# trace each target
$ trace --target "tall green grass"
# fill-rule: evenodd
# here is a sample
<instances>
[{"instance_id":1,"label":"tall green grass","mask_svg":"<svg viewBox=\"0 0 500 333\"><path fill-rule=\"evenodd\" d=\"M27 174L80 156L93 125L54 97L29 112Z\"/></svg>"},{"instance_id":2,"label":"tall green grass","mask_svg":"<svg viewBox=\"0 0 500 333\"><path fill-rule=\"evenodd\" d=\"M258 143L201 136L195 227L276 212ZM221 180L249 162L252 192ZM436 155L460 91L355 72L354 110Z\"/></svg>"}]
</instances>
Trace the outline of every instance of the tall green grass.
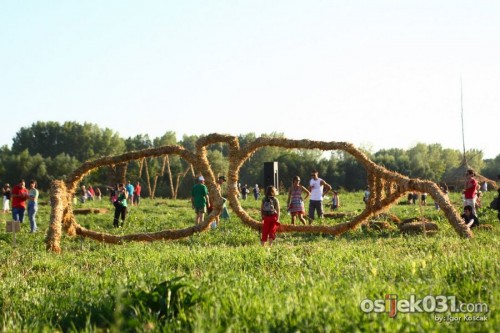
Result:
<instances>
[{"instance_id":1,"label":"tall green grass","mask_svg":"<svg viewBox=\"0 0 500 333\"><path fill-rule=\"evenodd\" d=\"M17 246L12 248L12 234L0 232L0 329L5 332L72 331L123 331L270 332L332 332L347 331L362 332L385 331L418 332L440 331L447 332L496 332L500 327L498 314L499 284L499 227L495 211L482 209L479 215L481 222L495 225L492 231L478 230L470 240L460 238L450 226L440 211L434 209L431 199L427 207L396 205L389 211L402 219L423 216L438 223L440 230L434 237L401 235L397 229L379 231L361 228L338 237L313 234L279 234L273 248L261 248L258 233L246 227L232 214L230 220L223 220L218 228L181 240L149 243L105 244L77 237L64 237L62 242L63 254L46 253L43 232L29 235L27 221L17 236ZM132 207L124 228L112 229L112 207L106 202L89 202L83 206L110 207L109 214L77 216L78 223L95 230L120 234L186 227L194 223L194 214L187 200L145 200L140 207ZM487 303L489 310L484 321L441 323L435 321L435 313L400 313L393 319L386 313L364 313L360 308L361 301L383 299L386 294L396 294L400 300L408 299L412 294L421 299L428 295L456 296L457 300L469 303ZM341 193L341 211L359 213L362 209L362 193ZM50 206L41 206L39 217L41 231L48 227ZM250 198L241 205L257 218L259 203ZM315 223L335 224L342 220L326 219ZM490 191L482 201L487 204L494 196ZM460 208L460 197L452 194L452 199ZM283 211L282 222L289 223L290 217ZM1 222L10 218L5 215L0 215ZM451 316L465 318L464 313ZM287 198L280 196L281 203Z\"/></svg>"}]
</instances>

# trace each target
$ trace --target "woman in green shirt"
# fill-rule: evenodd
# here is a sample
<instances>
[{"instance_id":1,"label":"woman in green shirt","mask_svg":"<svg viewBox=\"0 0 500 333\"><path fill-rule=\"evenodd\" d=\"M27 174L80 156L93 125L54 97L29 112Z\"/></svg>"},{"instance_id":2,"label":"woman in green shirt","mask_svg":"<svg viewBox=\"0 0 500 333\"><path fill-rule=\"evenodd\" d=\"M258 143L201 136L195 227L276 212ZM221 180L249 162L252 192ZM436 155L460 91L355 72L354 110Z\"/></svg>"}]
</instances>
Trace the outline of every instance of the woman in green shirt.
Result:
<instances>
[{"instance_id":1,"label":"woman in green shirt","mask_svg":"<svg viewBox=\"0 0 500 333\"><path fill-rule=\"evenodd\" d=\"M123 227L127 212L127 201L128 195L127 191L126 191L123 183L122 183L118 185L117 194L116 192L117 199L113 203L115 207L115 210L113 224L114 227L117 228L119 227L119 219L121 216L121 226Z\"/></svg>"}]
</instances>

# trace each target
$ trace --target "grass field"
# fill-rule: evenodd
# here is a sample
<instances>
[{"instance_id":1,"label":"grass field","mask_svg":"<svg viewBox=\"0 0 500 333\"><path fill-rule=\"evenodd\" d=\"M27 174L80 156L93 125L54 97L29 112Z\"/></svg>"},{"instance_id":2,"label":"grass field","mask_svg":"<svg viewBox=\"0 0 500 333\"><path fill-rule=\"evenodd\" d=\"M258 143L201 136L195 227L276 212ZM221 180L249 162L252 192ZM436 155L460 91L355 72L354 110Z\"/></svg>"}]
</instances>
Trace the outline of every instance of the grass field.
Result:
<instances>
[{"instance_id":1,"label":"grass field","mask_svg":"<svg viewBox=\"0 0 500 333\"><path fill-rule=\"evenodd\" d=\"M244 226L234 214L217 228L182 240L149 243L103 244L88 239L64 237L61 244L63 251L61 255L45 252L44 233L48 225L50 210L48 205L41 206L38 218L41 232L30 234L27 219L16 239L17 247L12 248L12 234L5 232L5 222L11 216L0 214L1 227L0 238L0 328L3 332L106 331L117 332L134 331L259 332L373 332L381 331L418 332L500 332L500 319L498 315L500 257L499 224L495 211L483 208L479 213L480 222L493 224L493 230L477 230L473 239L467 240L459 237L429 199L429 206L394 205L389 212L402 219L423 216L438 223L440 230L435 236L408 236L400 234L397 228L382 231L359 229L337 237L313 234L279 234L273 248L261 248L258 233ZM109 213L97 215L78 215L77 220L82 225L95 230L120 234L189 227L195 220L188 200L154 200L144 200L141 206L132 208L124 228L112 229L112 207L106 201L85 203L82 207L109 207ZM389 312L364 312L382 304L387 293L404 305L413 299L427 301L416 306L432 311L432 302L441 309L451 306L453 301L488 306L479 312L458 313L425 311L418 313L399 312L393 319ZM341 212L359 213L362 208L362 193L341 193ZM258 203L251 198L241 204L254 217L258 217ZM486 206L493 198L494 192L488 192L483 200ZM451 198L460 207L459 194L453 194ZM326 219L320 223L335 224L341 220ZM283 213L282 222L289 223L290 217Z\"/></svg>"}]
</instances>

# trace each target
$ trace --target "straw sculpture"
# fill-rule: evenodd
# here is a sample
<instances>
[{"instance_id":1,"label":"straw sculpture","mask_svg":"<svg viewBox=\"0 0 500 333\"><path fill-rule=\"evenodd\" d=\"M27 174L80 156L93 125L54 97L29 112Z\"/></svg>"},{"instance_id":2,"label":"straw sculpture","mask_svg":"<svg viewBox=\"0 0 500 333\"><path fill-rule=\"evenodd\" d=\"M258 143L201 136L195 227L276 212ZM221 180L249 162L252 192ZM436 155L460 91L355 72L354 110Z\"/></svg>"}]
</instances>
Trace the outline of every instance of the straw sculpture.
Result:
<instances>
[{"instance_id":1,"label":"straw sculpture","mask_svg":"<svg viewBox=\"0 0 500 333\"><path fill-rule=\"evenodd\" d=\"M63 230L70 235L79 235L103 242L118 244L131 241L149 241L184 238L209 229L209 224L222 210L223 200L217 187L215 177L207 158L207 145L224 143L228 145L229 170L227 177L228 190L227 197L230 207L244 224L259 231L263 224L249 216L239 204L237 187L239 170L246 160L259 149L266 147L280 147L290 149L317 149L325 151L341 150L350 154L366 169L371 196L364 210L350 221L331 226L319 225L282 225L277 232L301 232L339 235L355 228L372 217L386 212L390 206L409 191L427 192L439 205L448 220L458 234L469 239L473 234L463 222L451 203L435 183L427 180L413 179L388 170L374 163L366 155L349 143L343 142L330 142L260 137L241 148L237 137L218 134L212 134L199 138L194 152L177 145L172 145L135 151L116 156L106 157L84 163L63 181L57 179L51 183L51 216L50 225L46 238L46 245L48 250L60 252L60 238ZM211 198L214 198L213 209L202 224L178 230L167 230L158 232L123 235L116 235L96 232L82 227L76 222L71 199L83 177L95 169L106 166L115 166L133 160L141 161L151 157L157 157L166 155L178 155L192 165L195 171L204 175Z\"/></svg>"}]
</instances>

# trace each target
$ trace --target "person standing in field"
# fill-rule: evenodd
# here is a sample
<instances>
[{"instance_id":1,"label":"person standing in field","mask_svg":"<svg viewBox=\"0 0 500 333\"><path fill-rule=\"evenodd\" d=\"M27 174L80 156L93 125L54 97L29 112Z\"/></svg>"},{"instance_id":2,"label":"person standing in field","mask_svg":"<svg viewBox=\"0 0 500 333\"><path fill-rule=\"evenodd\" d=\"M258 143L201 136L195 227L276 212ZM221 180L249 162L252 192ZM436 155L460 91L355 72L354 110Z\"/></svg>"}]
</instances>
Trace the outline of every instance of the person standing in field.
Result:
<instances>
[{"instance_id":1,"label":"person standing in field","mask_svg":"<svg viewBox=\"0 0 500 333\"><path fill-rule=\"evenodd\" d=\"M135 190L133 185L132 185L130 181L128 181L126 187L125 186L127 193L128 197L127 200L130 205L134 204L133 203L134 191Z\"/></svg>"},{"instance_id":2,"label":"person standing in field","mask_svg":"<svg viewBox=\"0 0 500 333\"><path fill-rule=\"evenodd\" d=\"M127 192L123 183L119 183L118 186L116 193L117 197L115 201L113 203L115 207L114 217L113 224L114 227L117 228L119 227L119 220L121 217L121 228L122 226L123 228L127 213L127 202L128 192Z\"/></svg>"},{"instance_id":3,"label":"person standing in field","mask_svg":"<svg viewBox=\"0 0 500 333\"><path fill-rule=\"evenodd\" d=\"M86 188L85 185L81 185L80 192L80 200L82 204L85 203L88 198L88 193Z\"/></svg>"},{"instance_id":4,"label":"person standing in field","mask_svg":"<svg viewBox=\"0 0 500 333\"><path fill-rule=\"evenodd\" d=\"M472 208L472 214L477 216L476 211L476 206L477 190L478 184L475 178L474 177L475 175L473 170L472 169L468 169L466 173L466 179L464 188L464 207L467 206L471 206Z\"/></svg>"},{"instance_id":5,"label":"person standing in field","mask_svg":"<svg viewBox=\"0 0 500 333\"><path fill-rule=\"evenodd\" d=\"M258 185L259 184L255 184L254 188L253 189L253 193L255 200L258 200L260 195L260 189Z\"/></svg>"},{"instance_id":6,"label":"person standing in field","mask_svg":"<svg viewBox=\"0 0 500 333\"><path fill-rule=\"evenodd\" d=\"M139 181L137 181L134 190L133 204L136 206L138 206L140 202L141 194L141 186Z\"/></svg>"},{"instance_id":7,"label":"person standing in field","mask_svg":"<svg viewBox=\"0 0 500 333\"><path fill-rule=\"evenodd\" d=\"M316 211L319 219L323 217L323 199L324 195L328 193L332 188L331 186L322 179L318 177L318 171L314 169L311 173L311 179L309 185L310 196L309 207L309 223L311 224L314 219L314 212Z\"/></svg>"},{"instance_id":8,"label":"person standing in field","mask_svg":"<svg viewBox=\"0 0 500 333\"><path fill-rule=\"evenodd\" d=\"M191 193L191 200L192 206L195 211L196 215L195 224L197 225L202 223L204 219L204 216L207 211L207 209L210 205L209 193L207 188L205 184L204 185L205 180L203 176L199 176L197 180L199 182L193 186Z\"/></svg>"},{"instance_id":9,"label":"person standing in field","mask_svg":"<svg viewBox=\"0 0 500 333\"><path fill-rule=\"evenodd\" d=\"M38 209L38 200L39 192L37 188L37 183L35 180L31 180L29 185L28 198L28 215L30 223L30 231L31 233L35 233L37 231L36 216Z\"/></svg>"},{"instance_id":10,"label":"person standing in field","mask_svg":"<svg viewBox=\"0 0 500 333\"><path fill-rule=\"evenodd\" d=\"M222 200L223 200L223 204L221 212L222 213L216 216L215 216L214 220L211 225L213 229L214 228L215 228L219 225L221 214L223 217L228 216L226 204L224 203L228 200L223 197ZM221 193L223 183L226 182L226 177L222 175L218 177L218 179L216 183L216 187L220 194L222 195L222 191ZM209 213L213 208L214 198L210 198Z\"/></svg>"},{"instance_id":11,"label":"person standing in field","mask_svg":"<svg viewBox=\"0 0 500 333\"><path fill-rule=\"evenodd\" d=\"M486 181L485 180L482 184L481 189L482 192L487 192L488 190L488 185Z\"/></svg>"},{"instance_id":12,"label":"person standing in field","mask_svg":"<svg viewBox=\"0 0 500 333\"><path fill-rule=\"evenodd\" d=\"M271 185L266 188L265 197L262 201L261 206L261 216L263 221L261 241L261 245L264 246L267 240L269 242L269 246L271 246L276 237L276 233L279 226L280 214L280 209L279 202L276 197L276 191L275 187Z\"/></svg>"},{"instance_id":13,"label":"person standing in field","mask_svg":"<svg viewBox=\"0 0 500 333\"><path fill-rule=\"evenodd\" d=\"M422 192L424 193L421 193L421 205L426 206L427 193L426 192Z\"/></svg>"},{"instance_id":14,"label":"person standing in field","mask_svg":"<svg viewBox=\"0 0 500 333\"><path fill-rule=\"evenodd\" d=\"M366 205L368 204L370 195L370 191L369 186L367 186L364 192L363 201L365 204Z\"/></svg>"},{"instance_id":15,"label":"person standing in field","mask_svg":"<svg viewBox=\"0 0 500 333\"><path fill-rule=\"evenodd\" d=\"M95 196L97 200L101 201L102 197L102 193L99 187L96 187L95 190Z\"/></svg>"},{"instance_id":16,"label":"person standing in field","mask_svg":"<svg viewBox=\"0 0 500 333\"><path fill-rule=\"evenodd\" d=\"M340 205L340 198L337 191L332 191L332 201L331 210L333 211L337 210L337 209Z\"/></svg>"},{"instance_id":17,"label":"person standing in field","mask_svg":"<svg viewBox=\"0 0 500 333\"><path fill-rule=\"evenodd\" d=\"M245 184L244 185L241 189L241 191L242 199L245 200L247 199L247 196L249 192L248 186L249 185Z\"/></svg>"},{"instance_id":18,"label":"person standing in field","mask_svg":"<svg viewBox=\"0 0 500 333\"><path fill-rule=\"evenodd\" d=\"M11 192L10 184L6 183L2 189L3 197L3 213L9 213L10 208Z\"/></svg>"},{"instance_id":19,"label":"person standing in field","mask_svg":"<svg viewBox=\"0 0 500 333\"><path fill-rule=\"evenodd\" d=\"M26 201L29 195L28 191L25 186L25 180L21 179L18 184L13 187L11 196L12 198L12 217L14 221L18 221L22 223L24 219L24 216L26 208Z\"/></svg>"},{"instance_id":20,"label":"person standing in field","mask_svg":"<svg viewBox=\"0 0 500 333\"><path fill-rule=\"evenodd\" d=\"M291 224L295 224L296 217L303 223L301 224L306 224L305 217L304 219L305 211L304 201L309 197L310 193L305 187L300 184L300 176L294 176L292 180L292 185L289 191L288 196L287 203L288 211L291 215ZM302 193L305 193L305 197L302 197Z\"/></svg>"},{"instance_id":21,"label":"person standing in field","mask_svg":"<svg viewBox=\"0 0 500 333\"><path fill-rule=\"evenodd\" d=\"M93 189L92 185L89 185L88 189L87 191L89 200L94 200L95 198L95 194L96 196L95 192L94 187Z\"/></svg>"}]
</instances>

